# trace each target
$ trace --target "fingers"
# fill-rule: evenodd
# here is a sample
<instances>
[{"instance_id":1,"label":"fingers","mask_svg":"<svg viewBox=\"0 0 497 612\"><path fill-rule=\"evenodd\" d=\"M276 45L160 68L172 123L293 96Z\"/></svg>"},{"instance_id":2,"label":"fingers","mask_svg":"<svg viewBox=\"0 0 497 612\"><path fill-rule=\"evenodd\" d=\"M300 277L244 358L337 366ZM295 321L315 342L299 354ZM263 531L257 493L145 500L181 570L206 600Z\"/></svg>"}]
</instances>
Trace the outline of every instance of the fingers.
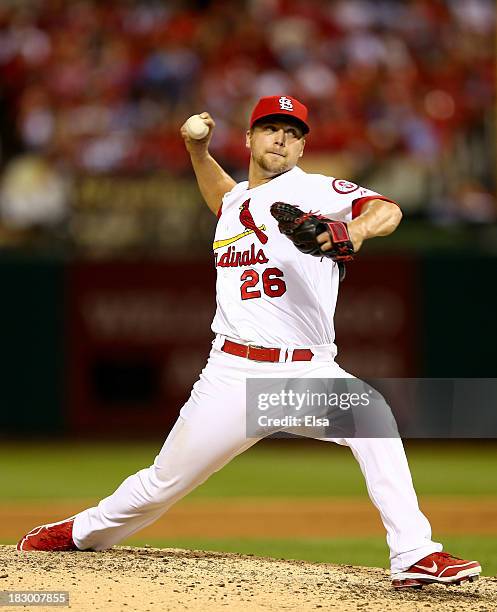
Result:
<instances>
[{"instance_id":1,"label":"fingers","mask_svg":"<svg viewBox=\"0 0 497 612\"><path fill-rule=\"evenodd\" d=\"M209 127L210 133L215 126L215 123L213 119L208 112L201 112L203 113L199 113L199 115ZM181 126L180 130L182 135L187 137L186 126L186 120L185 123Z\"/></svg>"},{"instance_id":2,"label":"fingers","mask_svg":"<svg viewBox=\"0 0 497 612\"><path fill-rule=\"evenodd\" d=\"M199 113L199 115L209 127L211 130L215 127L215 123L213 119L209 113L204 111L205 112Z\"/></svg>"},{"instance_id":3,"label":"fingers","mask_svg":"<svg viewBox=\"0 0 497 612\"><path fill-rule=\"evenodd\" d=\"M187 148L190 153L202 151L208 146L215 127L215 122L209 113L205 111L199 114L199 115L208 127L209 131L205 137L201 139L195 139L190 137L186 128L187 121L181 126L180 131L181 135L185 142Z\"/></svg>"},{"instance_id":4,"label":"fingers","mask_svg":"<svg viewBox=\"0 0 497 612\"><path fill-rule=\"evenodd\" d=\"M317 243L319 244L322 251L326 251L331 249L332 248L332 244L328 233L326 232L322 232L324 233L319 234L316 238Z\"/></svg>"}]
</instances>

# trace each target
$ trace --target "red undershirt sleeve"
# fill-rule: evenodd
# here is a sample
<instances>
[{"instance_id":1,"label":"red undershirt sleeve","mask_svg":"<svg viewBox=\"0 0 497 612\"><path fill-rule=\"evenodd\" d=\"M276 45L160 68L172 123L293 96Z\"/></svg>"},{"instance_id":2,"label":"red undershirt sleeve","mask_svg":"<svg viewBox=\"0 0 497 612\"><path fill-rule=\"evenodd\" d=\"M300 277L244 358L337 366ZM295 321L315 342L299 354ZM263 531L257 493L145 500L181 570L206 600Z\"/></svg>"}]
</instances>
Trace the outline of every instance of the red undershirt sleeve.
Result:
<instances>
[{"instance_id":1,"label":"red undershirt sleeve","mask_svg":"<svg viewBox=\"0 0 497 612\"><path fill-rule=\"evenodd\" d=\"M380 195L373 195L371 196L366 196L355 199L352 204L352 219L358 217L361 213L364 206L369 202L373 200L381 200L385 201L390 202L398 206L398 203L391 199Z\"/></svg>"}]
</instances>

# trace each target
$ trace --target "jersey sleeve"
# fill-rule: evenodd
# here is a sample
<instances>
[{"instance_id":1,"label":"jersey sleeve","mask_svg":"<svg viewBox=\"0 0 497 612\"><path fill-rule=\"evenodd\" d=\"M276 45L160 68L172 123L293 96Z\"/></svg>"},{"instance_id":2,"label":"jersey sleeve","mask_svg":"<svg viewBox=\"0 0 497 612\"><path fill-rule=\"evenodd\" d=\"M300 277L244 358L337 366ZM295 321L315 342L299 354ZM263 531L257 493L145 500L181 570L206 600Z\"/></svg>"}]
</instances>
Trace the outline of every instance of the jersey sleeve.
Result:
<instances>
[{"instance_id":1,"label":"jersey sleeve","mask_svg":"<svg viewBox=\"0 0 497 612\"><path fill-rule=\"evenodd\" d=\"M396 201L379 193L346 180L331 178L329 205L327 211L323 208L321 212L324 214L333 215L333 218L344 221L349 221L360 215L365 205L369 202L375 199L383 200L398 205Z\"/></svg>"}]
</instances>

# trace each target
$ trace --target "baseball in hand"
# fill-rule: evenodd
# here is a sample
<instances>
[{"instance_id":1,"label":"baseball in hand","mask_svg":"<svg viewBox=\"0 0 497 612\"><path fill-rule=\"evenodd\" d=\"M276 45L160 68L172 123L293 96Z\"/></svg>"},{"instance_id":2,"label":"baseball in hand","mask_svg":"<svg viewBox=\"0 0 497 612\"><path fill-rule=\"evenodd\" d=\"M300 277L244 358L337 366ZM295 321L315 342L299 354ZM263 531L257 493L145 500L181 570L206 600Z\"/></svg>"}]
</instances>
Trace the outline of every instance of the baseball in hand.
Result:
<instances>
[{"instance_id":1,"label":"baseball in hand","mask_svg":"<svg viewBox=\"0 0 497 612\"><path fill-rule=\"evenodd\" d=\"M209 131L209 127L198 114L190 117L186 122L185 126L189 137L196 140L200 140L206 137Z\"/></svg>"}]
</instances>

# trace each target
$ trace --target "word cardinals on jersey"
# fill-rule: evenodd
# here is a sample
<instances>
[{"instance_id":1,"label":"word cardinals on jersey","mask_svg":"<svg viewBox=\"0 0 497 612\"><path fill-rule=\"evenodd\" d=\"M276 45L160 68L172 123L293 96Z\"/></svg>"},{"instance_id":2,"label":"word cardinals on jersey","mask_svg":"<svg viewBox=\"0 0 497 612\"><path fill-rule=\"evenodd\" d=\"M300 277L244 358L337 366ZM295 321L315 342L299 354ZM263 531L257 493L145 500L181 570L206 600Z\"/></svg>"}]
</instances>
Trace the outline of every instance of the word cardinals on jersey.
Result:
<instances>
[{"instance_id":1,"label":"word cardinals on jersey","mask_svg":"<svg viewBox=\"0 0 497 612\"><path fill-rule=\"evenodd\" d=\"M341 221L349 221L360 213L363 205L371 199L391 200L353 183L317 174L308 174L297 167L257 187L248 190L248 182L239 183L223 197L213 246L217 271L217 311L211 329L216 333L264 346L277 346L291 344L297 346L329 345L334 343L333 317L337 296L339 280L338 266L329 259L321 259L300 253L291 242L279 232L277 224L270 212L271 203L282 201L295 205L305 211L311 210Z\"/></svg>"}]
</instances>

